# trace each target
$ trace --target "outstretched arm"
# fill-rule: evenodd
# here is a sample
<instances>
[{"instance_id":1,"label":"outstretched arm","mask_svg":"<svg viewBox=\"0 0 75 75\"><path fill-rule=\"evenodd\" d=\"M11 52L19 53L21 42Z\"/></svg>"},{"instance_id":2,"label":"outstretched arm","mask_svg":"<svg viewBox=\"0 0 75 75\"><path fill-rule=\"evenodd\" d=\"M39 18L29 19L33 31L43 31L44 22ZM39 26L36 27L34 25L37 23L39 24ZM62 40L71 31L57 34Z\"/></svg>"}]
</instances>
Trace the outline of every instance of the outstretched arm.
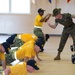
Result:
<instances>
[{"instance_id":1,"label":"outstretched arm","mask_svg":"<svg viewBox=\"0 0 75 75\"><path fill-rule=\"evenodd\" d=\"M52 25L49 23L48 22L49 27L53 28L54 30L57 26L57 24Z\"/></svg>"}]
</instances>

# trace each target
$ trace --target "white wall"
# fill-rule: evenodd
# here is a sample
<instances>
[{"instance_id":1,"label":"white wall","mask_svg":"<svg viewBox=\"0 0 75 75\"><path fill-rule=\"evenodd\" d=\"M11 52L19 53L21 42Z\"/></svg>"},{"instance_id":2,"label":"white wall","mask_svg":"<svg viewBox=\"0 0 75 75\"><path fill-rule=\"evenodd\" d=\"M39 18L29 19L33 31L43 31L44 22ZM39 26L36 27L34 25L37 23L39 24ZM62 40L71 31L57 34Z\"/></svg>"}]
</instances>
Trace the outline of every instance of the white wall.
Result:
<instances>
[{"instance_id":1,"label":"white wall","mask_svg":"<svg viewBox=\"0 0 75 75\"><path fill-rule=\"evenodd\" d=\"M8 34L15 33L32 33L33 31L34 20L37 13L37 9L41 7L42 8L46 10L45 12L45 16L47 13L52 13L52 10L56 7L60 8L58 7L62 8L62 12L61 10L62 13L67 12L71 12L69 13L74 14L75 10L75 1L74 0L70 0L72 1L69 3L65 2L68 0L59 0L58 4L57 2L56 4L56 0L52 0L52 3L49 3L48 0L36 0L36 2L34 5L31 1L31 14L30 15L26 15L22 14L24 15L19 14L21 15L14 14L16 15L11 14L7 15L9 14L4 15L6 14L1 14L0 17L0 33L8 33L6 34L10 33ZM44 33L55 34L61 34L63 27L62 25L58 25L56 29L52 29L46 24L48 23L44 23L44 27L43 25L42 29ZM49 20L50 23L53 24L54 24L54 19L52 16Z\"/></svg>"},{"instance_id":2,"label":"white wall","mask_svg":"<svg viewBox=\"0 0 75 75\"><path fill-rule=\"evenodd\" d=\"M31 14L28 15L24 14L14 14L16 15L12 14L1 14L0 17L0 33L8 33L6 34L10 33L8 34L17 33L32 33L33 27L34 18L36 14L36 5L31 2Z\"/></svg>"}]
</instances>

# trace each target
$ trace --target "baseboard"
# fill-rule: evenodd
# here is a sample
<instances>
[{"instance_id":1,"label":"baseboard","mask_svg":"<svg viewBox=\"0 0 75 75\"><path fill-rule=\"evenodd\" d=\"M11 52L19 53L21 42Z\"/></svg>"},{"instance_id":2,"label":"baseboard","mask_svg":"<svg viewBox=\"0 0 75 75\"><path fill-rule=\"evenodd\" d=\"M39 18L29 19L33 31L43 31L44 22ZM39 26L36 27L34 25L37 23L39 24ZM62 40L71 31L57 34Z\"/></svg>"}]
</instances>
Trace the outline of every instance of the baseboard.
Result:
<instances>
[{"instance_id":1,"label":"baseboard","mask_svg":"<svg viewBox=\"0 0 75 75\"><path fill-rule=\"evenodd\" d=\"M51 36L61 36L61 34L48 34Z\"/></svg>"},{"instance_id":2,"label":"baseboard","mask_svg":"<svg viewBox=\"0 0 75 75\"><path fill-rule=\"evenodd\" d=\"M5 36L11 36L12 34L0 33L0 35ZM61 36L61 34L48 34L51 36ZM19 33L18 32L18 34L19 34Z\"/></svg>"}]
</instances>

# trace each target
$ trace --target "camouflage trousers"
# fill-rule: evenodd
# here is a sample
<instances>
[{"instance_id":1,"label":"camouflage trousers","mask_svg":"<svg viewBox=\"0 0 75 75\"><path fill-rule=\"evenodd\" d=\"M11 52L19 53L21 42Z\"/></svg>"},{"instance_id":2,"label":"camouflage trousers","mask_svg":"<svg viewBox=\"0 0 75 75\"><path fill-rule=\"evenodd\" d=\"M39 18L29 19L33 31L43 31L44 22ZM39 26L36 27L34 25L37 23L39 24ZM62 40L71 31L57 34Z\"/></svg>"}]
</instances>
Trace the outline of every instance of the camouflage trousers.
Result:
<instances>
[{"instance_id":1,"label":"camouflage trousers","mask_svg":"<svg viewBox=\"0 0 75 75\"><path fill-rule=\"evenodd\" d=\"M41 28L34 28L34 34L38 37L40 37L44 38L44 35Z\"/></svg>"},{"instance_id":2,"label":"camouflage trousers","mask_svg":"<svg viewBox=\"0 0 75 75\"><path fill-rule=\"evenodd\" d=\"M16 36L15 38L12 45L10 46L13 47L18 47L22 46L25 42L23 42L20 38L19 40Z\"/></svg>"},{"instance_id":3,"label":"camouflage trousers","mask_svg":"<svg viewBox=\"0 0 75 75\"><path fill-rule=\"evenodd\" d=\"M42 38L44 43L43 46L44 47L46 41L45 40L44 34L41 28L34 28L34 33L38 38ZM45 49L41 50L41 52L45 51L43 50Z\"/></svg>"},{"instance_id":4,"label":"camouflage trousers","mask_svg":"<svg viewBox=\"0 0 75 75\"><path fill-rule=\"evenodd\" d=\"M13 50L10 50L10 54L5 54L6 59L6 63L9 64L15 60L14 53L14 52L18 50L18 48L17 48Z\"/></svg>"},{"instance_id":5,"label":"camouflage trousers","mask_svg":"<svg viewBox=\"0 0 75 75\"><path fill-rule=\"evenodd\" d=\"M75 24L74 24L69 27L64 27L61 38L58 50L60 52L62 52L67 40L70 34L73 40L74 49L75 51Z\"/></svg>"}]
</instances>

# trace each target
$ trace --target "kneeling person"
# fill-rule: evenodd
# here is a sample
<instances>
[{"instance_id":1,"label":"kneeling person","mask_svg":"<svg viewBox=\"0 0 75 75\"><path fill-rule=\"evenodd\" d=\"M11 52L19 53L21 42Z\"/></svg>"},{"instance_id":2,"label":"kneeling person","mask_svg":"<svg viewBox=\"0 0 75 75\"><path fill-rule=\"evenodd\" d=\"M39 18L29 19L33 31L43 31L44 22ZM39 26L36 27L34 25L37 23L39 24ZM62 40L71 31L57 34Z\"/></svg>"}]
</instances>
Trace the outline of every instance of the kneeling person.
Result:
<instances>
[{"instance_id":1,"label":"kneeling person","mask_svg":"<svg viewBox=\"0 0 75 75\"><path fill-rule=\"evenodd\" d=\"M9 58L13 59L11 60L17 59L22 60L23 58L26 63L29 59L34 59L36 55L39 60L40 58L38 56L39 51L43 48L42 45L42 44L39 40L36 42L32 40L28 42L27 42L20 47L19 46L18 50L12 52L12 54L10 51Z\"/></svg>"}]
</instances>

